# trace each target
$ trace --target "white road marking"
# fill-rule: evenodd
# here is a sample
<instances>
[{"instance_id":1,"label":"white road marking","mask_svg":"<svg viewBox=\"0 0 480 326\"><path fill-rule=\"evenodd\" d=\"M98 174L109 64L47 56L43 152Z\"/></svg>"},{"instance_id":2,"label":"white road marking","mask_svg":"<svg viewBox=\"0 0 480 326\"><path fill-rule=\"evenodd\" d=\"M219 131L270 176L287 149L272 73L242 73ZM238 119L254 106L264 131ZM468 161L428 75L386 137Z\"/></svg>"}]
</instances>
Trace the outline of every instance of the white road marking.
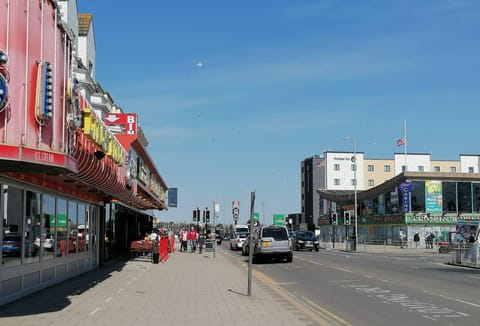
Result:
<instances>
[{"instance_id":1,"label":"white road marking","mask_svg":"<svg viewBox=\"0 0 480 326\"><path fill-rule=\"evenodd\" d=\"M92 316L96 313L102 308L98 307L94 309L90 314Z\"/></svg>"},{"instance_id":2,"label":"white road marking","mask_svg":"<svg viewBox=\"0 0 480 326\"><path fill-rule=\"evenodd\" d=\"M111 297L107 298L105 301L106 303L110 302L113 298Z\"/></svg>"},{"instance_id":3,"label":"white road marking","mask_svg":"<svg viewBox=\"0 0 480 326\"><path fill-rule=\"evenodd\" d=\"M349 270L341 268L335 267L331 267L334 269L349 273L353 274L353 272Z\"/></svg>"}]
</instances>

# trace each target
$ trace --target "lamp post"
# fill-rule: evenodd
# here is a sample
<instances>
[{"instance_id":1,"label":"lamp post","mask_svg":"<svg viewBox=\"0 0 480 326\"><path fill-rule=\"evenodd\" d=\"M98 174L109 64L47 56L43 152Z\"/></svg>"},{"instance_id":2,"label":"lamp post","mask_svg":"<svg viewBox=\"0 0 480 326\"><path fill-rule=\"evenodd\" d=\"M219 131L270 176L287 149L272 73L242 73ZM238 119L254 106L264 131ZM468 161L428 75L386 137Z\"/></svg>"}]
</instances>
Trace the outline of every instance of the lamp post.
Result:
<instances>
[{"instance_id":1,"label":"lamp post","mask_svg":"<svg viewBox=\"0 0 480 326\"><path fill-rule=\"evenodd\" d=\"M351 159L352 163L353 161L354 173L354 210L355 230L354 228L355 234L355 250L356 250L358 242L358 231L357 210L357 178L356 173L357 173L356 152L356 138L349 136L344 137L345 140L352 140L353 142L353 156Z\"/></svg>"}]
</instances>

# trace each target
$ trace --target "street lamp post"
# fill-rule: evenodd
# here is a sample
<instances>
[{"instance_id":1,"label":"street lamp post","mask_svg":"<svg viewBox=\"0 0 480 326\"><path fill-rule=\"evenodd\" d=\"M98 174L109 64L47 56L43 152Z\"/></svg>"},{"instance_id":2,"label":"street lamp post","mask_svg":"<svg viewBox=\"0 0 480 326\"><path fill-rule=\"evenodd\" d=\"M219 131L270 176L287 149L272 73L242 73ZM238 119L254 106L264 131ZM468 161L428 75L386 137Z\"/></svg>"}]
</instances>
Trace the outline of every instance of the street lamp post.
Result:
<instances>
[{"instance_id":1,"label":"street lamp post","mask_svg":"<svg viewBox=\"0 0 480 326\"><path fill-rule=\"evenodd\" d=\"M358 231L357 210L357 178L356 174L357 174L356 152L356 138L348 136L343 138L345 139L354 141L353 142L353 156L351 159L353 163L354 171L354 218L355 222L354 229L355 235L354 233L355 239L355 250L356 250L358 242Z\"/></svg>"}]
</instances>

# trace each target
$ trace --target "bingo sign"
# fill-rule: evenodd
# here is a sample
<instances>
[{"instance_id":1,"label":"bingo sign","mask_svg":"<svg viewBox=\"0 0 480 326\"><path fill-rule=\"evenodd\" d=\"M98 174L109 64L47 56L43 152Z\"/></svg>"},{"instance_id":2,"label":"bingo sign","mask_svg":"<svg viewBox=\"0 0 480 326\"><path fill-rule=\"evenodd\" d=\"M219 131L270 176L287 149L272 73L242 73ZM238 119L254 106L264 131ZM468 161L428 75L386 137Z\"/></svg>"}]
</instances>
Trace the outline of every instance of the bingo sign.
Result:
<instances>
[{"instance_id":1,"label":"bingo sign","mask_svg":"<svg viewBox=\"0 0 480 326\"><path fill-rule=\"evenodd\" d=\"M105 118L105 122L106 124L115 125L123 125L124 129L123 133L125 134L132 135L136 135L137 133L137 116L136 114L128 113L108 113Z\"/></svg>"},{"instance_id":2,"label":"bingo sign","mask_svg":"<svg viewBox=\"0 0 480 326\"><path fill-rule=\"evenodd\" d=\"M413 185L409 182L402 182L401 184L400 182L399 188L401 193L402 205L402 211L405 212L409 212L410 210L410 194L412 186Z\"/></svg>"}]
</instances>

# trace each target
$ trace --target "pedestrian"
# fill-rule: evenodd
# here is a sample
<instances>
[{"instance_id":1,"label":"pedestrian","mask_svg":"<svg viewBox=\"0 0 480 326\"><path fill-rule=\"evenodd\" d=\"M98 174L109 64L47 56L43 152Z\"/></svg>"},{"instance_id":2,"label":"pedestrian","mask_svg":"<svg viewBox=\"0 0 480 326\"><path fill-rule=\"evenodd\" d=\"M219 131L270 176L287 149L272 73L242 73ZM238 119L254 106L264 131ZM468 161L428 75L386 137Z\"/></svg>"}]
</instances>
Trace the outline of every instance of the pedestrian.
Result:
<instances>
[{"instance_id":1,"label":"pedestrian","mask_svg":"<svg viewBox=\"0 0 480 326\"><path fill-rule=\"evenodd\" d=\"M187 252L188 240L188 231L184 228L183 227L180 233L181 249L181 251L186 252Z\"/></svg>"},{"instance_id":2,"label":"pedestrian","mask_svg":"<svg viewBox=\"0 0 480 326\"><path fill-rule=\"evenodd\" d=\"M201 233L200 235L199 233L198 240L199 254L202 254L203 246L205 242L205 233Z\"/></svg>"},{"instance_id":3,"label":"pedestrian","mask_svg":"<svg viewBox=\"0 0 480 326\"><path fill-rule=\"evenodd\" d=\"M418 233L417 231L414 235L414 239L413 239L415 243L416 248L418 248L420 240L420 238Z\"/></svg>"},{"instance_id":4,"label":"pedestrian","mask_svg":"<svg viewBox=\"0 0 480 326\"><path fill-rule=\"evenodd\" d=\"M404 249L404 244L405 234L403 230L399 230L400 245L401 249Z\"/></svg>"},{"instance_id":5,"label":"pedestrian","mask_svg":"<svg viewBox=\"0 0 480 326\"><path fill-rule=\"evenodd\" d=\"M480 246L479 240L474 240L470 252L470 261L476 265L478 265L479 251L479 244Z\"/></svg>"},{"instance_id":6,"label":"pedestrian","mask_svg":"<svg viewBox=\"0 0 480 326\"><path fill-rule=\"evenodd\" d=\"M430 234L430 248L433 249L434 240L436 236L434 232L432 231Z\"/></svg>"},{"instance_id":7,"label":"pedestrian","mask_svg":"<svg viewBox=\"0 0 480 326\"><path fill-rule=\"evenodd\" d=\"M188 232L187 239L190 243L191 252L195 252L196 250L196 248L198 237L197 231L196 233L194 226L193 228L192 226L190 232Z\"/></svg>"},{"instance_id":8,"label":"pedestrian","mask_svg":"<svg viewBox=\"0 0 480 326\"><path fill-rule=\"evenodd\" d=\"M430 249L431 233L429 232L428 231L425 235L425 241L426 249Z\"/></svg>"}]
</instances>

